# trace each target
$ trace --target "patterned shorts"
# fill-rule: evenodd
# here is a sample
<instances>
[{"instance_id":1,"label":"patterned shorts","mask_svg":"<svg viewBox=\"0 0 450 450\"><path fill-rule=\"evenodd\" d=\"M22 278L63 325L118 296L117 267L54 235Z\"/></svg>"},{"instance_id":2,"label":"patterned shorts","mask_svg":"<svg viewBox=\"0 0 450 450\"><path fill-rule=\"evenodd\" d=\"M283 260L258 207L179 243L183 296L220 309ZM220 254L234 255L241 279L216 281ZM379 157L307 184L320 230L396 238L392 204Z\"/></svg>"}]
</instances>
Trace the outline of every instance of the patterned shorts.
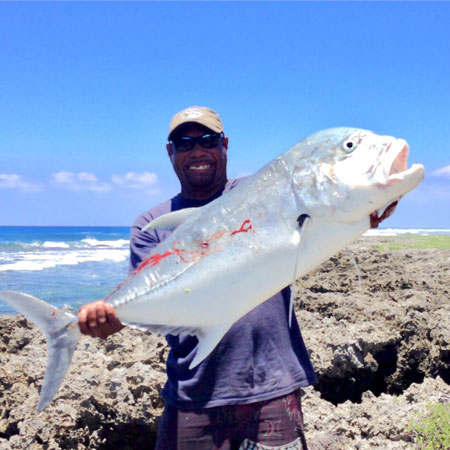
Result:
<instances>
[{"instance_id":1,"label":"patterned shorts","mask_svg":"<svg viewBox=\"0 0 450 450\"><path fill-rule=\"evenodd\" d=\"M238 450L302 450L306 449L305 443L300 437L293 442L284 445L278 446L268 446L250 441L250 440L246 439Z\"/></svg>"},{"instance_id":2,"label":"patterned shorts","mask_svg":"<svg viewBox=\"0 0 450 450\"><path fill-rule=\"evenodd\" d=\"M278 398L256 403L190 410L183 410L166 405L161 421L155 450L307 450L303 429L303 419L299 391Z\"/></svg>"}]
</instances>

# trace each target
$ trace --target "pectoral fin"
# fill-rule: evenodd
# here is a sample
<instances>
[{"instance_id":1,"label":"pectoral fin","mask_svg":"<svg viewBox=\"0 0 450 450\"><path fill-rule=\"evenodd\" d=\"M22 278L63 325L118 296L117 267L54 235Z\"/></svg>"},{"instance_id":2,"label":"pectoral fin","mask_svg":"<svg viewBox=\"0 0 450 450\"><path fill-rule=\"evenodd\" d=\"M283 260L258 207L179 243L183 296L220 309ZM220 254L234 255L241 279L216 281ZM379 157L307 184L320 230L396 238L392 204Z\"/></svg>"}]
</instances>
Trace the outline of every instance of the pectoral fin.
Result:
<instances>
[{"instance_id":1,"label":"pectoral fin","mask_svg":"<svg viewBox=\"0 0 450 450\"><path fill-rule=\"evenodd\" d=\"M296 258L294 266L293 282L292 282L288 318L289 324L290 328L292 324L292 319L294 311L294 301L296 290L296 278L298 263L300 256L300 247L302 235L304 228L310 219L310 217L308 214L304 213L297 218L297 222L299 227L299 237L298 241L297 248Z\"/></svg>"},{"instance_id":2,"label":"pectoral fin","mask_svg":"<svg viewBox=\"0 0 450 450\"><path fill-rule=\"evenodd\" d=\"M187 219L197 212L197 208L186 208L181 210L175 211L158 217L146 225L141 231L145 231L149 229L159 228L163 229L172 230L176 228Z\"/></svg>"},{"instance_id":3,"label":"pectoral fin","mask_svg":"<svg viewBox=\"0 0 450 450\"><path fill-rule=\"evenodd\" d=\"M172 335L188 335L195 336L199 333L198 328L184 326L162 325L147 324L141 323L129 322L125 320L122 320L122 323L134 328L147 332L155 333L159 334L163 336Z\"/></svg>"},{"instance_id":4,"label":"pectoral fin","mask_svg":"<svg viewBox=\"0 0 450 450\"><path fill-rule=\"evenodd\" d=\"M215 348L226 333L229 330L230 326L229 324L220 324L210 328L200 330L197 334L198 341L199 341L196 354L194 358L189 367L189 369L192 369L202 362Z\"/></svg>"},{"instance_id":5,"label":"pectoral fin","mask_svg":"<svg viewBox=\"0 0 450 450\"><path fill-rule=\"evenodd\" d=\"M232 325L228 324L221 324L211 327L206 328L196 327L174 326L157 325L137 323L123 321L121 322L131 327L163 335L187 335L196 336L198 340L196 355L188 368L192 369L202 362L214 349Z\"/></svg>"}]
</instances>

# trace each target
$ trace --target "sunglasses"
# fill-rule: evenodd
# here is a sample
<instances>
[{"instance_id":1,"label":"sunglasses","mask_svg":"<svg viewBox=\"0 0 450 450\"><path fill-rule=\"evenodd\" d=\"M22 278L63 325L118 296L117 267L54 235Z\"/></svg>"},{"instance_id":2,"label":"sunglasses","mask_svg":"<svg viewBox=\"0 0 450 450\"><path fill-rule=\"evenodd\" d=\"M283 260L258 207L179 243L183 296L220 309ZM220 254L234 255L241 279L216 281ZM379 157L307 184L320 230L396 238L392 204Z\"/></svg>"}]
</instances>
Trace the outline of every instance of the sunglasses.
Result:
<instances>
[{"instance_id":1,"label":"sunglasses","mask_svg":"<svg viewBox=\"0 0 450 450\"><path fill-rule=\"evenodd\" d=\"M224 133L208 133L201 136L195 137L182 136L169 141L169 144L171 144L176 152L186 152L192 150L197 142L202 148L211 149L217 147L219 143L224 136Z\"/></svg>"}]
</instances>

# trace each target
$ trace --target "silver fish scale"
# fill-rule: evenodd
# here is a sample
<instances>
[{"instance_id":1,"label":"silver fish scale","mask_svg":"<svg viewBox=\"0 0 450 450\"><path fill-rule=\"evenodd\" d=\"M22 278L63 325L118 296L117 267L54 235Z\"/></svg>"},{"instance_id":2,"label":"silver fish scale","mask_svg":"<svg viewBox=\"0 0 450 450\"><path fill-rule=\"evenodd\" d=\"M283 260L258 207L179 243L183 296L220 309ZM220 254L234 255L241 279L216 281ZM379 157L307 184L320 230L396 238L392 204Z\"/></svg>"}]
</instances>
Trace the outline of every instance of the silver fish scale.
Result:
<instances>
[{"instance_id":1,"label":"silver fish scale","mask_svg":"<svg viewBox=\"0 0 450 450\"><path fill-rule=\"evenodd\" d=\"M159 301L159 295L174 282L200 262L212 258L215 264L222 264L215 258L222 259L221 249L226 246L230 262L237 260L247 251L250 259L264 251L264 247L276 245L274 236L280 236L280 217L283 224L282 228L295 226L295 216L287 217L284 212L291 210L294 199L292 188L284 182L287 168L284 162L279 159L266 166L264 174L253 186L255 192L266 190L267 181L278 187L277 204L265 203L263 195L256 195L236 202L234 190L202 208L193 217L189 218L172 233L170 237L156 247L144 264L147 264L134 276L128 278L119 289L108 298L109 302L120 308L133 303ZM190 286L188 282L180 287L180 292L189 292ZM209 214L211 209L216 214ZM244 185L247 179L239 184ZM254 217L254 211L259 212Z\"/></svg>"},{"instance_id":2,"label":"silver fish scale","mask_svg":"<svg viewBox=\"0 0 450 450\"><path fill-rule=\"evenodd\" d=\"M142 271L142 276L133 276L129 278L130 282L126 285L121 286L117 291L108 298L108 302L119 308L124 305L134 301L148 301L148 297L155 294L180 276L188 268L187 266L184 270L174 274L170 277L165 274L162 276L159 268L153 271L144 269Z\"/></svg>"}]
</instances>

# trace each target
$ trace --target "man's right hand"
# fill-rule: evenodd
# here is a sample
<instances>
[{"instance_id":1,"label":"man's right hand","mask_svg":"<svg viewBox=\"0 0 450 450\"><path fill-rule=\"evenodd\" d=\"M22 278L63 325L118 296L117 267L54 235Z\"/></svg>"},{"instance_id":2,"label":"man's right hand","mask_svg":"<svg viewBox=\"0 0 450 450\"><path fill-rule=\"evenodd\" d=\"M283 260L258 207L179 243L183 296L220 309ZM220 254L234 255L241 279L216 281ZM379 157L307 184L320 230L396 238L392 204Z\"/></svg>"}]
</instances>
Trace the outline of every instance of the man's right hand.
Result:
<instances>
[{"instance_id":1,"label":"man's right hand","mask_svg":"<svg viewBox=\"0 0 450 450\"><path fill-rule=\"evenodd\" d=\"M79 309L79 321L78 323L81 333L93 337L98 337L102 339L106 339L109 336L121 330L124 326L119 320L116 315L113 305L102 300L99 300L83 306Z\"/></svg>"}]
</instances>

